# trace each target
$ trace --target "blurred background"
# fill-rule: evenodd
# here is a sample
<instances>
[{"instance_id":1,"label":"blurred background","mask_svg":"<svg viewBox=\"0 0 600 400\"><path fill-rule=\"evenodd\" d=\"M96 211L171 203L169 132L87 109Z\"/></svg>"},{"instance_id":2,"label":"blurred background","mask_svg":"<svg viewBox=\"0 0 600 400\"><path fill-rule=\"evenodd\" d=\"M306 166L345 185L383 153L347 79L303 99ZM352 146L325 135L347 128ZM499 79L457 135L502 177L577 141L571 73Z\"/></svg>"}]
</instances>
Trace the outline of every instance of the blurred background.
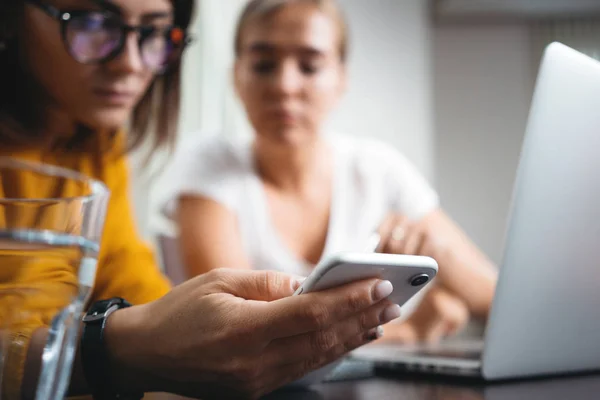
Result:
<instances>
[{"instance_id":1,"label":"blurred background","mask_svg":"<svg viewBox=\"0 0 600 400\"><path fill-rule=\"evenodd\" d=\"M539 62L544 48L550 42L558 40L596 58L600 58L600 0L339 0L346 13L351 35L348 93L330 123L330 129L346 134L376 137L397 148L413 161L439 192L443 206L495 263L501 262L504 232L514 178ZM231 89L231 75L233 31L236 19L246 0L200 0L192 30L196 40L186 53L182 112L179 143L209 134L248 135L248 125ZM131 155L134 179L133 196L139 228L146 238L153 241L153 233L169 228L158 215L155 204L161 189L160 172L169 154L164 153L154 158L149 168L144 167L144 149Z\"/></svg>"}]
</instances>

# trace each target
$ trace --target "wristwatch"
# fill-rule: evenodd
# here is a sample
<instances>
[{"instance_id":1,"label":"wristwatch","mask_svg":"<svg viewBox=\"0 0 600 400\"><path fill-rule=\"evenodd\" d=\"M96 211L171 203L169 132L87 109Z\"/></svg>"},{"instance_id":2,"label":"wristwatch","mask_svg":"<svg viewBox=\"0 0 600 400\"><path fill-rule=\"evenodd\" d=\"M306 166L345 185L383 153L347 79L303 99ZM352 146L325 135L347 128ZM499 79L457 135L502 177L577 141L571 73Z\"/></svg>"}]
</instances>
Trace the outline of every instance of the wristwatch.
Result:
<instances>
[{"instance_id":1,"label":"wristwatch","mask_svg":"<svg viewBox=\"0 0 600 400\"><path fill-rule=\"evenodd\" d=\"M132 305L122 298L111 298L111 299L99 301L93 304L82 320L84 324L83 331L81 338L81 357L84 374L93 396L94 400L112 400L117 399L138 400L144 397L144 393L118 393L111 380L111 375L109 359L104 341L104 330L108 317L114 312L120 309L126 308Z\"/></svg>"}]
</instances>

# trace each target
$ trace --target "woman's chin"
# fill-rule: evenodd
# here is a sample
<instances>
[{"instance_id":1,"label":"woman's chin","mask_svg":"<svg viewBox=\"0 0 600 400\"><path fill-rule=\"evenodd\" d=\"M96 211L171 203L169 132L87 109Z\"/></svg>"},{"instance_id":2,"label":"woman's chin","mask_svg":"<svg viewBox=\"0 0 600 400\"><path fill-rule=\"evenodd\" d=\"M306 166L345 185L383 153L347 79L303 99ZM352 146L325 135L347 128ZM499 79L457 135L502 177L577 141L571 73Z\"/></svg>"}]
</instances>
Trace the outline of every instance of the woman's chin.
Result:
<instances>
[{"instance_id":1,"label":"woman's chin","mask_svg":"<svg viewBox=\"0 0 600 400\"><path fill-rule=\"evenodd\" d=\"M275 129L274 128L268 136L271 142L276 143L282 145L293 147L302 146L313 143L317 136L317 135L302 129L294 128L289 128L285 128Z\"/></svg>"},{"instance_id":2,"label":"woman's chin","mask_svg":"<svg viewBox=\"0 0 600 400\"><path fill-rule=\"evenodd\" d=\"M129 110L102 110L89 115L82 119L86 125L94 129L101 130L112 130L121 129L127 122L130 114Z\"/></svg>"}]
</instances>

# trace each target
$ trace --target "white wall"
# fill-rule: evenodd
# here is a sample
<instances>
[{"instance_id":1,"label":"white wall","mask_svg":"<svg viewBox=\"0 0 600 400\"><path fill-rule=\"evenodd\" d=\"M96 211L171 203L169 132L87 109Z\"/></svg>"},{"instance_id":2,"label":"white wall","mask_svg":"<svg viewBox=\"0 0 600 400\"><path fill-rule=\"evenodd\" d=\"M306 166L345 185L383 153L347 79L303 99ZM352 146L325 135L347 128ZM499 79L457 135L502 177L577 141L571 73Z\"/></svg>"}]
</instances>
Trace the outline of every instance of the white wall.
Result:
<instances>
[{"instance_id":1,"label":"white wall","mask_svg":"<svg viewBox=\"0 0 600 400\"><path fill-rule=\"evenodd\" d=\"M436 180L443 206L449 212L484 251L496 262L500 262L506 220L510 198L534 83L534 71L530 47L529 30L525 25L508 26L441 26L434 29L434 76L436 144Z\"/></svg>"},{"instance_id":2,"label":"white wall","mask_svg":"<svg viewBox=\"0 0 600 400\"><path fill-rule=\"evenodd\" d=\"M342 0L346 12L351 32L349 75L349 90L332 122L333 129L346 133L371 136L384 140L402 150L421 170L428 178L433 179L434 168L433 157L433 136L431 86L431 28L427 2L422 0L379 0L375 1L355 0Z\"/></svg>"}]
</instances>

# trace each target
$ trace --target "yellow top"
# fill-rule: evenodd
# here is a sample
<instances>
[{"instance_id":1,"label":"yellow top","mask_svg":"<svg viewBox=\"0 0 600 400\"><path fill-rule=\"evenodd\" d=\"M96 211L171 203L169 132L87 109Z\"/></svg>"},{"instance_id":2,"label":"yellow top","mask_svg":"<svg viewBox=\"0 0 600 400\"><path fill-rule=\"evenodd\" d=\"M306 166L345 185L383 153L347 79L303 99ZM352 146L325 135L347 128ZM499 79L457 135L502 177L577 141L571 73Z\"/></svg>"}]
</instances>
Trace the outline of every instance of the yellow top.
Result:
<instances>
[{"instance_id":1,"label":"yellow top","mask_svg":"<svg viewBox=\"0 0 600 400\"><path fill-rule=\"evenodd\" d=\"M102 154L99 149L103 147L101 143L92 151L22 151L16 152L0 148L0 155L65 167L79 172L104 182L110 191L110 199L108 205L102 238L95 283L91 301L116 297L122 297L134 304L146 303L162 296L170 290L170 284L159 270L149 246L142 241L136 231L129 198L129 185L126 158L122 153L123 138L120 134L113 149ZM76 268L69 268L59 262L55 264L44 262L43 268L27 268L39 275L26 278L27 273L15 274L15 268L8 268L6 255L0 257L0 292L22 285L24 281L40 281L40 273L49 284L58 283L52 287L65 289L64 284L73 285L77 278ZM20 397L20 385L27 346L33 327L29 325L11 333L12 342L6 354L10 357L10 368L4 368L4 390L0 391L9 399ZM15 179L7 173L0 175L0 197L10 197L9 190L18 186L21 194L26 193L27 197L64 197L68 188L58 189L55 184L51 196L45 187L23 179ZM43 303L34 305L44 311L41 318L35 318L37 326L48 325L51 317L56 311L46 297ZM0 308L6 310L10 308L8 303L10 296L0 296ZM4 218L10 218L9 211L5 210L0 222L4 226ZM3 318L8 318L0 312L0 330Z\"/></svg>"}]
</instances>

